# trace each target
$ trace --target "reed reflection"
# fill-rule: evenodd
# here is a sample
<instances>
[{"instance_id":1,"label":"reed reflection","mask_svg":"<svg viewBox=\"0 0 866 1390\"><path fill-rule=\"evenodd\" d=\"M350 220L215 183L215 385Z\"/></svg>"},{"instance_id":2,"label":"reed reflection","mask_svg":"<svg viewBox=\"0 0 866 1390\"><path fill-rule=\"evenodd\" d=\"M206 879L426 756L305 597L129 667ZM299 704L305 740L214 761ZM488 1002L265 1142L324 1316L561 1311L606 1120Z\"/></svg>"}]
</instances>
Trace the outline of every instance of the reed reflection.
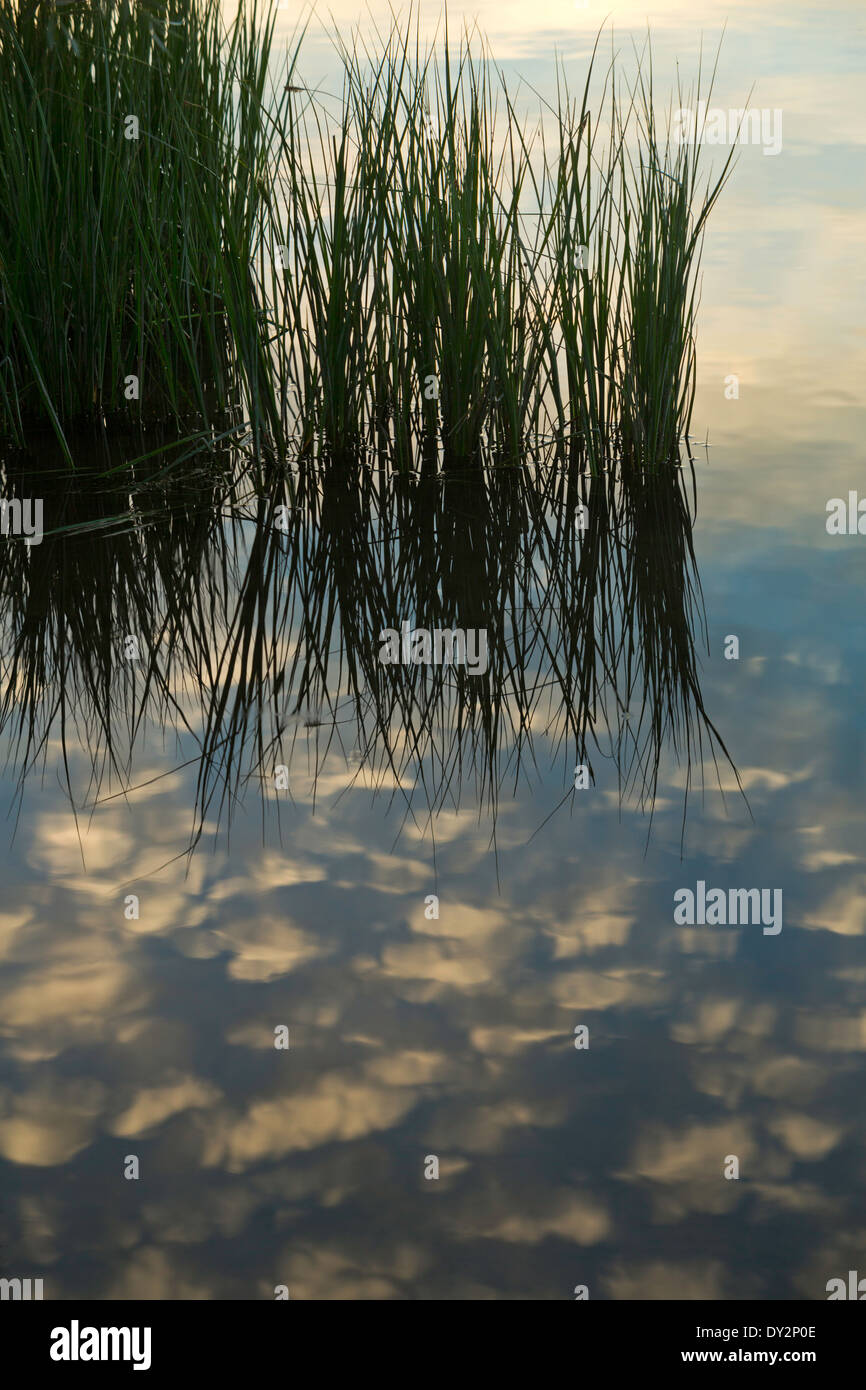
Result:
<instances>
[{"instance_id":1,"label":"reed reflection","mask_svg":"<svg viewBox=\"0 0 866 1390\"><path fill-rule=\"evenodd\" d=\"M600 758L613 758L620 795L652 813L665 748L690 769L730 757L701 697L699 658L705 620L692 540L695 495L693 461L651 474L635 469L591 475L588 469L545 464L393 475L360 459L352 466L280 468L245 459L229 446L195 453L168 448L127 467L107 453L97 474L9 459L7 492L44 498L45 538L36 555L11 538L3 547L2 731L8 738L21 796L29 774L47 763L57 740L61 775L76 813L112 795L134 795L138 751L149 727L193 738L198 771L190 850L199 842L206 818L226 827L251 784L276 805L292 789L300 740L317 776L331 758L401 803L403 818L424 826L444 809L472 805L495 821L501 797L535 774L541 742L562 759L566 805L582 779L596 783ZM382 661L383 633L409 628L484 634L485 669L448 661ZM75 784L73 750L87 753L88 784Z\"/></svg>"}]
</instances>

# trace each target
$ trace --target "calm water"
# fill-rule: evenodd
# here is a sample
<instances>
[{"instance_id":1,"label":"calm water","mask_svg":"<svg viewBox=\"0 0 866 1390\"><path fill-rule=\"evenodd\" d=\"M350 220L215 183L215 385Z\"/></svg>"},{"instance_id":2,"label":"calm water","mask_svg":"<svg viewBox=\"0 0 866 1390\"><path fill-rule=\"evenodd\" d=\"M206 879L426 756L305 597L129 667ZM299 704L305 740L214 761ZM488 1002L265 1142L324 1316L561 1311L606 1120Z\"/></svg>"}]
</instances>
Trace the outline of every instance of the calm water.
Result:
<instances>
[{"instance_id":1,"label":"calm water","mask_svg":"<svg viewBox=\"0 0 866 1390\"><path fill-rule=\"evenodd\" d=\"M76 494L58 477L42 482L47 524L82 528L3 564L4 807L0 925L0 1257L5 1275L44 1277L46 1298L270 1298L284 1284L293 1298L567 1298L582 1284L593 1298L824 1299L827 1280L866 1267L864 726L866 537L827 535L827 500L866 490L864 451L862 10L771 5L614 7L620 49L653 27L657 89L669 92L678 56L687 78L728 19L713 104L782 109L783 150L772 158L747 145L710 224L705 249L695 417L697 517L692 531L678 490L634 502L603 494L616 543L579 533L557 479L440 485L364 500L340 478L309 492L275 545L266 504L209 474L169 487L144 481L135 503L152 525L94 524L128 505L109 485ZM473 9L508 75L544 90L559 50L576 85L601 9L549 2L528 26L526 6L485 3ZM490 670L479 682L445 669L434 679L377 663L378 629L437 615L490 630ZM676 924L674 892L709 888L782 890L784 926ZM333 63L314 29L300 75L326 89ZM595 786L572 790L584 734ZM138 663L118 659L124 634L148 634Z\"/></svg>"}]
</instances>

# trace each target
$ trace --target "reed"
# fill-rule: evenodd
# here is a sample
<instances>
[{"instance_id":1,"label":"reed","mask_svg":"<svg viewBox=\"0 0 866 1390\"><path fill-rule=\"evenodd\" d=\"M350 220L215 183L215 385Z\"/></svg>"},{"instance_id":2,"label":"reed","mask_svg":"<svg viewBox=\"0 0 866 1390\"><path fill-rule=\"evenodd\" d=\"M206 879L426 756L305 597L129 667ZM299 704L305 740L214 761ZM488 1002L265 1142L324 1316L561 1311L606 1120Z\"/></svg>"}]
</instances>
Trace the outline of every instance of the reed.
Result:
<instances>
[{"instance_id":1,"label":"reed","mask_svg":"<svg viewBox=\"0 0 866 1390\"><path fill-rule=\"evenodd\" d=\"M489 452L517 463L552 436L562 458L586 459L595 473L626 458L652 470L676 460L689 426L694 392L696 293L703 228L730 170L732 153L704 188L699 181L700 148L672 145L669 122L658 127L649 54L637 54L630 85L622 84L613 62L600 74L598 40L577 101L560 71L554 104L543 103L538 122L523 116L482 40L473 31L422 49L417 25L396 29L373 51L357 37L337 41L345 80L337 109L302 91L288 117L272 189L276 239L291 248L290 268L281 284L275 334L279 372L292 379L304 449L330 462L367 447L405 464L417 444L423 458L461 467Z\"/></svg>"},{"instance_id":2,"label":"reed","mask_svg":"<svg viewBox=\"0 0 866 1390\"><path fill-rule=\"evenodd\" d=\"M273 10L263 18L257 0L243 0L228 27L222 21L219 0L100 1L56 6L39 0L0 0L0 330L0 429L21 443L34 422L49 422L63 440L81 422L176 418L208 421L216 408L245 397L256 418L266 418L270 376L260 370L264 361L250 266L261 234L260 185L267 161L270 126L265 115Z\"/></svg>"},{"instance_id":3,"label":"reed","mask_svg":"<svg viewBox=\"0 0 866 1390\"><path fill-rule=\"evenodd\" d=\"M242 0L227 26L218 0L107 0L56 7L39 0L0 0L0 430L21 444L33 422L52 424L72 461L67 435L79 422L167 419L199 432L228 408L260 448L338 464L367 453L407 469L418 451L426 466L479 464L485 451L515 464L552 437L560 458L587 462L594 473L619 462L653 470L678 459L694 398L696 287L703 231L731 165L702 185L699 146L675 146L655 115L651 59L638 53L630 86L622 83L613 62L599 74L599 38L576 101L560 71L555 99L530 118L521 110L476 32L421 46L418 15L369 46L357 35L336 41L344 83L337 101L307 91L297 79L300 41L280 65L273 54L274 0ZM125 139L127 117L138 119L139 139ZM141 395L127 401L133 375Z\"/></svg>"}]
</instances>

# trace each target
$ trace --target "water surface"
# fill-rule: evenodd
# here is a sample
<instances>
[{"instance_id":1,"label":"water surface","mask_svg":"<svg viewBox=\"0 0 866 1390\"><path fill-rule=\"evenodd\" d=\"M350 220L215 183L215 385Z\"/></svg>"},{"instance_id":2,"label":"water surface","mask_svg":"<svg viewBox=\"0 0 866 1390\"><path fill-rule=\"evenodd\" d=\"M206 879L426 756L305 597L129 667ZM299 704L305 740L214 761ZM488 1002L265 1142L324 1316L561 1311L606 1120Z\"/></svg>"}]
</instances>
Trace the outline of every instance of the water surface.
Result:
<instances>
[{"instance_id":1,"label":"water surface","mask_svg":"<svg viewBox=\"0 0 866 1390\"><path fill-rule=\"evenodd\" d=\"M864 537L826 534L826 501L865 486L863 378L863 23L858 6L731 5L716 87L718 104L782 108L785 143L777 158L746 146L707 233L698 344L697 504L693 529L667 497L660 534L683 545L674 618L651 582L623 615L580 623L582 537L556 527L567 500L458 484L395 500L373 520L338 479L277 547L255 489L227 492L234 521L219 522L227 481L210 473L135 497L153 525L131 536L115 491L70 496L56 477L44 490L57 516L82 529L4 567L4 896L0 916L0 1247L5 1274L44 1277L46 1298L271 1298L280 1284L295 1298L572 1298L579 1284L594 1298L824 1299L827 1280L864 1267L864 724ZM432 599L493 633L490 680L394 685L376 665L375 623L433 612ZM474 11L509 73L544 91L558 49L577 83L601 11L552 2L529 23L524 6L482 5ZM663 703L624 676L600 681L588 753L595 785L573 792L588 632L607 631L614 652L630 625L645 656L656 638L680 723L666 723L656 765L653 729ZM720 38L718 8L692 4L612 11L622 50L652 26L660 91ZM706 885L783 890L784 927L676 925L674 892ZM152 634L143 663L118 662L117 642L129 631ZM326 85L331 61L314 28L305 81ZM596 545L592 573L636 575ZM650 753L628 731L645 709ZM727 749L713 766L708 719ZM291 767L289 790L275 788L275 764ZM289 1050L273 1047L277 1026L289 1027ZM139 1158L139 1180L123 1177L129 1155Z\"/></svg>"}]
</instances>

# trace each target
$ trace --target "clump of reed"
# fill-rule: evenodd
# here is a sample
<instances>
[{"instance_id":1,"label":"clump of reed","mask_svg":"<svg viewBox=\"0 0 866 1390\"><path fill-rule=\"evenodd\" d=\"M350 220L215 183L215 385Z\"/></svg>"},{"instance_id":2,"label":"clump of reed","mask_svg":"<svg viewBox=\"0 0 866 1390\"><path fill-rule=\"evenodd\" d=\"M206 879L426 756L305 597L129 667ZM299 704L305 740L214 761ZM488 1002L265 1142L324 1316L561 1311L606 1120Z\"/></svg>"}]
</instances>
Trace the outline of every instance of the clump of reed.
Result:
<instances>
[{"instance_id":1,"label":"clump of reed","mask_svg":"<svg viewBox=\"0 0 866 1390\"><path fill-rule=\"evenodd\" d=\"M232 23L224 27L219 0L100 0L93 5L0 0L0 309L0 430L22 441L33 417L49 421L61 435L78 420L130 414L205 423L228 405L261 442L322 462L344 461L370 451L398 466L477 463L483 452L517 463L542 442L596 472L617 460L650 469L678 457L694 398L696 285L702 233L731 163L701 186L698 144L676 146L655 113L651 72L640 55L631 87L623 87L611 62L597 94L598 43L577 101L560 71L555 102L527 118L476 34L421 48L417 15L372 50L357 37L337 41L344 87L336 101L303 87L296 48L274 81L274 0L242 0ZM133 374L140 378L141 403L126 403L123 383ZM123 138L128 115L139 118L140 139Z\"/></svg>"},{"instance_id":2,"label":"clump of reed","mask_svg":"<svg viewBox=\"0 0 866 1390\"><path fill-rule=\"evenodd\" d=\"M486 452L517 462L541 442L555 441L561 458L586 459L594 472L617 460L651 468L679 458L680 443L688 435L694 391L696 288L703 228L730 170L731 155L705 187L699 182L700 146L672 141L670 116L660 124L654 105L650 58L638 54L632 84L624 89L612 63L593 92L598 43L577 101L560 71L556 98L533 124L521 111L481 40L474 34L424 50L408 25L373 52L357 38L339 43L345 83L337 106L296 88L288 121L281 131L270 208L272 241L284 248L285 263L269 284L278 371L291 385L302 448L332 462L368 447L404 465L415 454L462 466Z\"/></svg>"},{"instance_id":3,"label":"clump of reed","mask_svg":"<svg viewBox=\"0 0 866 1390\"><path fill-rule=\"evenodd\" d=\"M82 421L209 418L226 403L252 398L258 418L268 419L266 393L274 388L265 361L251 266L261 228L261 188L269 155L268 66L274 11L262 15L258 0L242 0L231 23L223 23L220 0L99 0L58 5L41 0L0 0L0 354L0 430L22 443L34 422L49 422L63 439Z\"/></svg>"}]
</instances>

